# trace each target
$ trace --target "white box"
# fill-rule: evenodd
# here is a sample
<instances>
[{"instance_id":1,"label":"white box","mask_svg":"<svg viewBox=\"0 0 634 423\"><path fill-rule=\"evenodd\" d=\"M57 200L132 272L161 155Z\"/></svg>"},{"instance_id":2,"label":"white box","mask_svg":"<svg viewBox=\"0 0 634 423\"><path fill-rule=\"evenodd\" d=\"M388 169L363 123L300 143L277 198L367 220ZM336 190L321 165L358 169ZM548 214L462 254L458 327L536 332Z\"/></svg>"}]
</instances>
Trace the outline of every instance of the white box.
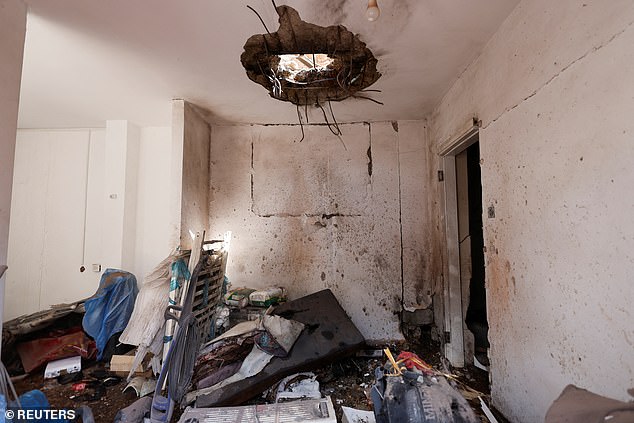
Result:
<instances>
[{"instance_id":1,"label":"white box","mask_svg":"<svg viewBox=\"0 0 634 423\"><path fill-rule=\"evenodd\" d=\"M77 356L58 360L52 361L48 363L45 369L44 378L54 378L58 376L63 373L75 373L81 371L81 356Z\"/></svg>"}]
</instances>

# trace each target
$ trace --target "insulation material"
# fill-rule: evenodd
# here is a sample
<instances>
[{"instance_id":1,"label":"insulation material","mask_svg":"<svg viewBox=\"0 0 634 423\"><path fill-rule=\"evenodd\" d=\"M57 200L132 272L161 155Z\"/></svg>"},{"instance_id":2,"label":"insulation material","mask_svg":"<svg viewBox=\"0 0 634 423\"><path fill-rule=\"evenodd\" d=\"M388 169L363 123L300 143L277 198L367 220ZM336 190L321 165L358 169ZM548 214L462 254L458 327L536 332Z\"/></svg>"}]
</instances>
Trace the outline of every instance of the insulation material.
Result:
<instances>
[{"instance_id":1,"label":"insulation material","mask_svg":"<svg viewBox=\"0 0 634 423\"><path fill-rule=\"evenodd\" d=\"M171 264L178 259L185 258L189 253L175 252L166 258L153 269L143 280L139 293L135 302L134 310L128 324L120 337L120 341L126 344L140 346L149 347L163 324L163 314L167 304L170 285L170 274Z\"/></svg>"},{"instance_id":2,"label":"insulation material","mask_svg":"<svg viewBox=\"0 0 634 423\"><path fill-rule=\"evenodd\" d=\"M185 258L190 254L187 252L174 252L158 264L143 280L141 288L135 302L135 306L127 326L119 338L122 343L138 346L134 361L132 365L128 380L132 377L133 371L142 363L148 351L158 356L162 349L164 328L165 324L163 315L168 303L168 299L170 288L171 267L173 262Z\"/></svg>"}]
</instances>

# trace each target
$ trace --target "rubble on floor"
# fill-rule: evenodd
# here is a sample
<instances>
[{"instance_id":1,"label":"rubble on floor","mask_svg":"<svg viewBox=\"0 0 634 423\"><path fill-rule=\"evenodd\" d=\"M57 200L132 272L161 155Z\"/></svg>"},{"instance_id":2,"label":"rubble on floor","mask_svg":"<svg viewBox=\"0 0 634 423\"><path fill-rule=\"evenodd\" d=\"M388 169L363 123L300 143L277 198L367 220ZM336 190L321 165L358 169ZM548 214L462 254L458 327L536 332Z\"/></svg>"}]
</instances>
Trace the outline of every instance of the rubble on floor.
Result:
<instances>
[{"instance_id":1,"label":"rubble on floor","mask_svg":"<svg viewBox=\"0 0 634 423\"><path fill-rule=\"evenodd\" d=\"M301 333L287 357L273 357L267 366L260 372L247 380L242 380L209 393L201 393L195 397L197 407L204 407L240 404L259 394L284 377L300 372L313 370L338 358L354 353L365 344L364 338L353 324L330 290L323 290L296 300L282 304L274 308L273 315L303 323L306 327Z\"/></svg>"},{"instance_id":2,"label":"rubble on floor","mask_svg":"<svg viewBox=\"0 0 634 423\"><path fill-rule=\"evenodd\" d=\"M196 238L193 252L175 251L142 280L139 291L134 276L124 271L107 269L95 295L86 301L36 314L30 318L22 318L8 326L13 334L10 339L23 353L12 358L13 374L31 373L15 382L20 393L39 388L53 408L76 409L82 405L90 406L96 421L141 422L144 415L152 422L189 421L212 421L222 415L230 421L251 421L271 415L301 414L305 421L326 422L342 420L345 408L347 422L370 412L378 422L396 422L416 411L422 416L431 416L432 411L456 421L474 422L480 399L487 394L474 389L456 372L452 373L440 360L440 346L427 339L421 344L388 345L386 349L369 346L333 293L327 289L288 301L284 287L271 287L260 290L245 288L231 289L225 270L227 254L222 241L205 241L204 232ZM50 354L43 349L32 357L24 353L29 345L44 345L59 333L77 338L71 343L77 347ZM83 351L80 372L76 361L55 379L43 379L41 369L53 359L78 356L78 349Z\"/></svg>"}]
</instances>

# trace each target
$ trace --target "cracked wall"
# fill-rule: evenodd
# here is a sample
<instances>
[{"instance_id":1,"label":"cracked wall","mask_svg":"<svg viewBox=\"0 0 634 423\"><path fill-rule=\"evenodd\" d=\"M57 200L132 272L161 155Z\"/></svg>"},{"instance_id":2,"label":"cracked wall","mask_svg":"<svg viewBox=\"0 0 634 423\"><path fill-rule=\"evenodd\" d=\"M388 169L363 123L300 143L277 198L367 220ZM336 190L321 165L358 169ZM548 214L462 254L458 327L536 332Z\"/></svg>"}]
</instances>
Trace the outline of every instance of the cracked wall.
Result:
<instances>
[{"instance_id":1,"label":"cracked wall","mask_svg":"<svg viewBox=\"0 0 634 423\"><path fill-rule=\"evenodd\" d=\"M634 53L634 12L631 1L585 2L522 1L498 31L480 56L461 76L432 115L430 135L436 152L459 134L474 115L483 121L480 133L484 208L495 207L495 218L484 218L493 403L513 422L542 422L548 407L568 382L610 397L626 400L634 378L634 314L632 310L634 262L633 198L630 194L634 181L634 126L630 115L634 107Z\"/></svg>"},{"instance_id":2,"label":"cracked wall","mask_svg":"<svg viewBox=\"0 0 634 423\"><path fill-rule=\"evenodd\" d=\"M433 288L434 279L424 280L424 267L416 262L430 253L422 250L424 244L412 239L425 236L425 213L410 205L419 201L418 187L424 184L421 173L413 168L424 167L426 131L424 122L400 122L399 126L386 123L341 124L343 136L341 141L325 126L305 125L306 137L303 142L296 142L299 130L297 125L212 126L210 180L210 227L214 237L229 229L234 233L227 273L233 285L260 287L279 284L288 288L290 297L294 298L329 287L368 340L400 339L399 316L403 306L403 292L422 291L419 303L414 295L404 301L409 308L428 308L431 303L428 294ZM405 151L406 159L401 156L400 150Z\"/></svg>"}]
</instances>

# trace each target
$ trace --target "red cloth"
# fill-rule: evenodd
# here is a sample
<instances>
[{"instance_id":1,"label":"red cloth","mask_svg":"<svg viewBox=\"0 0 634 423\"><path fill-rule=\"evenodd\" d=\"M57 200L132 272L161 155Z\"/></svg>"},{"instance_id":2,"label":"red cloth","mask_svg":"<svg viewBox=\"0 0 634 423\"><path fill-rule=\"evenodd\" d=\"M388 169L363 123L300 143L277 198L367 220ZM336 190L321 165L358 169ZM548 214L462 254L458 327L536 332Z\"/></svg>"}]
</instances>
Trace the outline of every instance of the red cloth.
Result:
<instances>
[{"instance_id":1,"label":"red cloth","mask_svg":"<svg viewBox=\"0 0 634 423\"><path fill-rule=\"evenodd\" d=\"M38 368L51 361L68 357L80 355L82 358L91 359L96 356L96 346L95 342L86 336L81 327L76 327L57 334L51 333L46 337L20 343L16 347L24 368L25 372L29 373Z\"/></svg>"}]
</instances>

